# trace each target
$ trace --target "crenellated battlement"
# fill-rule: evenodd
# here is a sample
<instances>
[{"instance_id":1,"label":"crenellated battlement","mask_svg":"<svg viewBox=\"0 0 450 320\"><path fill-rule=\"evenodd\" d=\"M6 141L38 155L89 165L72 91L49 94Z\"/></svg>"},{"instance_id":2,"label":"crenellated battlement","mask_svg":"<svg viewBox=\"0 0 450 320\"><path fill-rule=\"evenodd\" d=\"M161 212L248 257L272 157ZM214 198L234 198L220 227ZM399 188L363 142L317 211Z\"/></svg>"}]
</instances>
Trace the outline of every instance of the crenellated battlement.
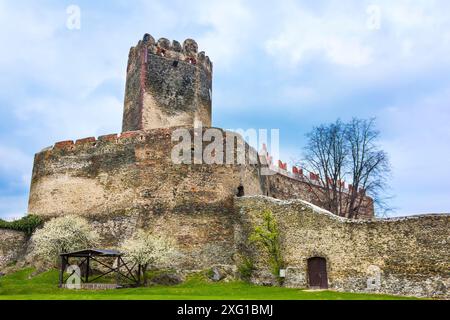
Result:
<instances>
[{"instance_id":1,"label":"crenellated battlement","mask_svg":"<svg viewBox=\"0 0 450 320\"><path fill-rule=\"evenodd\" d=\"M283 176L302 182L319 187L325 187L325 185L320 179L319 174L311 172L304 168L300 168L296 166L292 166L290 171L288 167L287 163L282 161L283 160L278 160L278 164L276 167L273 163L273 158L267 150L267 147L264 143L259 153L260 162L266 166L272 171ZM344 181L338 181L337 184L341 186L342 192L347 193L351 193L354 188L352 184L348 184ZM359 192L362 196L366 194L366 190L360 187ZM330 179L328 181L331 186L334 182Z\"/></svg>"},{"instance_id":2,"label":"crenellated battlement","mask_svg":"<svg viewBox=\"0 0 450 320\"><path fill-rule=\"evenodd\" d=\"M97 147L101 143L114 143L129 142L130 139L144 139L149 134L144 131L130 131L121 133L109 134L96 137L90 137L74 140L66 140L57 142L53 145L45 148L41 150L38 154L43 153L48 153L55 150L61 150L68 151L75 150L79 148L93 148ZM160 134L170 137L170 133L168 129L161 129L159 130L153 130L152 133Z\"/></svg>"},{"instance_id":3,"label":"crenellated battlement","mask_svg":"<svg viewBox=\"0 0 450 320\"><path fill-rule=\"evenodd\" d=\"M142 40L140 40L136 46L130 49L130 57L142 57L148 59L148 55L156 55L173 61L173 63L186 63L204 68L211 76L213 68L212 63L204 51L198 52L198 45L196 41L192 39L188 39L184 40L183 44L175 40L171 41L166 38L161 38L156 41L150 34L145 34Z\"/></svg>"},{"instance_id":4,"label":"crenellated battlement","mask_svg":"<svg viewBox=\"0 0 450 320\"><path fill-rule=\"evenodd\" d=\"M75 140L67 140L59 141L48 147L44 148L39 152L37 153L38 155L44 153L49 154L54 151L71 151L76 152L80 150L94 149L107 143L110 144L128 144L148 142L156 143L160 144L164 140L166 147L171 148L166 143L178 143L178 141L172 141L172 135L174 130L183 128L190 130L192 142L195 134L193 129L185 127L177 127L175 128L161 128L149 130L139 130L103 135L96 137L88 137ZM224 145L226 142L226 131L220 128L212 128L214 129L222 131L224 136ZM208 144L205 140L201 145L204 149ZM237 142L234 146L236 151L238 147ZM247 149L252 147L247 145ZM205 128L204 130L211 129L209 128ZM239 135L236 136L242 139Z\"/></svg>"}]
</instances>

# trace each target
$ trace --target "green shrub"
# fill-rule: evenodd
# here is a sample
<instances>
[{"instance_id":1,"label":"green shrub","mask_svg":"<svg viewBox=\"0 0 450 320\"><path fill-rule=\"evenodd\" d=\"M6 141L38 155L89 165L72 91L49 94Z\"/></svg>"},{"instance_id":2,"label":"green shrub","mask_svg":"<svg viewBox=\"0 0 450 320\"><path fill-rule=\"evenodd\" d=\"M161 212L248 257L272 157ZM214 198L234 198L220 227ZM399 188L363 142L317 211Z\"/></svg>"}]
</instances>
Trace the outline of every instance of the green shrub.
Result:
<instances>
[{"instance_id":1,"label":"green shrub","mask_svg":"<svg viewBox=\"0 0 450 320\"><path fill-rule=\"evenodd\" d=\"M244 257L242 262L238 267L238 271L242 280L247 281L249 281L250 280L254 270L255 270L255 267L253 262L250 258L246 257Z\"/></svg>"},{"instance_id":2,"label":"green shrub","mask_svg":"<svg viewBox=\"0 0 450 320\"><path fill-rule=\"evenodd\" d=\"M276 276L280 284L283 280L279 276L280 269L282 269L284 264L282 257L280 245L280 238L278 226L277 222L274 217L270 210L265 210L263 214L263 221L261 225L255 227L251 235L249 240L260 245L267 251L269 258L269 263L271 270L272 274Z\"/></svg>"},{"instance_id":3,"label":"green shrub","mask_svg":"<svg viewBox=\"0 0 450 320\"><path fill-rule=\"evenodd\" d=\"M43 220L38 216L29 214L31 215L27 215L20 219L12 221L7 221L0 219L0 229L6 229L20 231L24 232L29 236L39 227L43 224Z\"/></svg>"}]
</instances>

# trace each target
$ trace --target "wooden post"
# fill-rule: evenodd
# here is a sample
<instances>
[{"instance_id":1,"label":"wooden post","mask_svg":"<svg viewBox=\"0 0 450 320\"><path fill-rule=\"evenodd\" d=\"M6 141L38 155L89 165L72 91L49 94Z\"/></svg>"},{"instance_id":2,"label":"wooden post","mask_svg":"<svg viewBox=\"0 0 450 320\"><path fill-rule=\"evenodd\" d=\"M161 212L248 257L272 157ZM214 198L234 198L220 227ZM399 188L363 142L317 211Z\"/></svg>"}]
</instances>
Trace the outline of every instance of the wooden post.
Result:
<instances>
[{"instance_id":1,"label":"wooden post","mask_svg":"<svg viewBox=\"0 0 450 320\"><path fill-rule=\"evenodd\" d=\"M120 257L117 257L117 261L116 274L116 283L117 287L119 285L119 281L120 275L119 276L120 269L120 265L121 261Z\"/></svg>"},{"instance_id":2,"label":"wooden post","mask_svg":"<svg viewBox=\"0 0 450 320\"><path fill-rule=\"evenodd\" d=\"M88 283L89 279L88 280L89 276L90 258L89 256L87 257L86 268L85 283Z\"/></svg>"},{"instance_id":3,"label":"wooden post","mask_svg":"<svg viewBox=\"0 0 450 320\"><path fill-rule=\"evenodd\" d=\"M64 256L60 256L61 258L61 267L59 275L59 287L61 288L63 284L64 274L66 266L66 258Z\"/></svg>"},{"instance_id":4,"label":"wooden post","mask_svg":"<svg viewBox=\"0 0 450 320\"><path fill-rule=\"evenodd\" d=\"M137 279L138 277L137 283L139 287L141 283L140 278L141 280L141 264L138 264L138 275Z\"/></svg>"}]
</instances>

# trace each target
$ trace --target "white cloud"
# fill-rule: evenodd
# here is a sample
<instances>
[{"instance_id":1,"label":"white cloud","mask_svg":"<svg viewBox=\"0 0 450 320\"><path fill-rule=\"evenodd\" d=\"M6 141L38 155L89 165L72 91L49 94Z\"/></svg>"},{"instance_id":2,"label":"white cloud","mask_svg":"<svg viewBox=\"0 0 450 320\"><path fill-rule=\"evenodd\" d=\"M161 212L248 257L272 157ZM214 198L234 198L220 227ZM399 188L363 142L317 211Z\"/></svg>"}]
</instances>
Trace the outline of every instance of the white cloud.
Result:
<instances>
[{"instance_id":1,"label":"white cloud","mask_svg":"<svg viewBox=\"0 0 450 320\"><path fill-rule=\"evenodd\" d=\"M80 31L67 29L65 25L67 14L64 6L50 7L37 4L18 5L0 1L0 18L3 26L0 30L0 42L7 44L7 50L0 50L0 70L7 76L0 78L0 97L8 101L11 114L17 118L16 129L22 135L44 140L55 139L74 139L84 136L104 133L108 129L120 131L123 100L117 97L123 95L123 90L116 92L110 89L105 92L95 93L104 83L112 83L123 89L127 56L129 46L122 44L132 40L122 37L121 33L115 33L99 27L88 30L87 23L83 23Z\"/></svg>"},{"instance_id":2,"label":"white cloud","mask_svg":"<svg viewBox=\"0 0 450 320\"><path fill-rule=\"evenodd\" d=\"M206 26L211 29L199 37L198 40L207 50L207 54L209 54L214 61L220 62L220 68L227 67L240 55L248 49L248 44L251 39L252 32L255 31L255 22L252 7L244 5L244 1L234 0L216 2L215 1L204 3L199 6L198 21L201 24Z\"/></svg>"},{"instance_id":3,"label":"white cloud","mask_svg":"<svg viewBox=\"0 0 450 320\"><path fill-rule=\"evenodd\" d=\"M334 39L329 39L324 48L326 52L329 59L334 63L339 65L355 67L359 67L367 65L371 63L371 48L366 46L361 46L356 39L340 39L336 38Z\"/></svg>"},{"instance_id":4,"label":"white cloud","mask_svg":"<svg viewBox=\"0 0 450 320\"><path fill-rule=\"evenodd\" d=\"M316 10L312 10L302 3L298 3L290 1L281 3L281 27L266 42L266 49L268 53L284 62L287 58L290 64L299 65L320 57L326 61L339 66L354 67L372 66L377 69L384 64L383 70L389 69L390 73L401 64L420 66L436 59L449 61L448 56L448 31L450 27L450 22L446 12L450 9L448 3L443 1L403 1L374 1L380 9L380 29L372 29L367 27L369 2L353 1L348 1L344 4L340 1L331 1Z\"/></svg>"},{"instance_id":5,"label":"white cloud","mask_svg":"<svg viewBox=\"0 0 450 320\"><path fill-rule=\"evenodd\" d=\"M297 65L308 61L320 55L330 62L341 65L358 67L370 63L370 49L360 38L370 33L364 26L364 12L361 13L359 19L354 19L359 9L349 5L349 11L343 12L339 6L333 5L323 9L319 12L311 10L306 6L289 1L281 4L281 11L280 15L281 29L266 41L266 49L268 53L283 60L288 59L290 65ZM353 19L349 20L350 15Z\"/></svg>"}]
</instances>

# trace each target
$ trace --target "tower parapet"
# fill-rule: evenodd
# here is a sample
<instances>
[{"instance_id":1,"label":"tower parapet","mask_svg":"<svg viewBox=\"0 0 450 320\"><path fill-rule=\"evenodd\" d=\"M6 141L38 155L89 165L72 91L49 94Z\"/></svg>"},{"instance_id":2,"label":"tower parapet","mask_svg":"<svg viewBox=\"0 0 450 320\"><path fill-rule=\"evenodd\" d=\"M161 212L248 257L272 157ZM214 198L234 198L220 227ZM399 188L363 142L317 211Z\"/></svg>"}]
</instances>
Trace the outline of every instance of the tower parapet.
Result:
<instances>
[{"instance_id":1,"label":"tower parapet","mask_svg":"<svg viewBox=\"0 0 450 320\"><path fill-rule=\"evenodd\" d=\"M136 46L131 48L128 61L125 100L122 131L145 130L178 126L184 126L193 127L196 122L201 122L204 127L211 127L212 79L212 64L208 56L203 52L198 52L198 45L194 40L188 39L181 43L162 38L157 41L149 34L145 34L143 38Z\"/></svg>"}]
</instances>

